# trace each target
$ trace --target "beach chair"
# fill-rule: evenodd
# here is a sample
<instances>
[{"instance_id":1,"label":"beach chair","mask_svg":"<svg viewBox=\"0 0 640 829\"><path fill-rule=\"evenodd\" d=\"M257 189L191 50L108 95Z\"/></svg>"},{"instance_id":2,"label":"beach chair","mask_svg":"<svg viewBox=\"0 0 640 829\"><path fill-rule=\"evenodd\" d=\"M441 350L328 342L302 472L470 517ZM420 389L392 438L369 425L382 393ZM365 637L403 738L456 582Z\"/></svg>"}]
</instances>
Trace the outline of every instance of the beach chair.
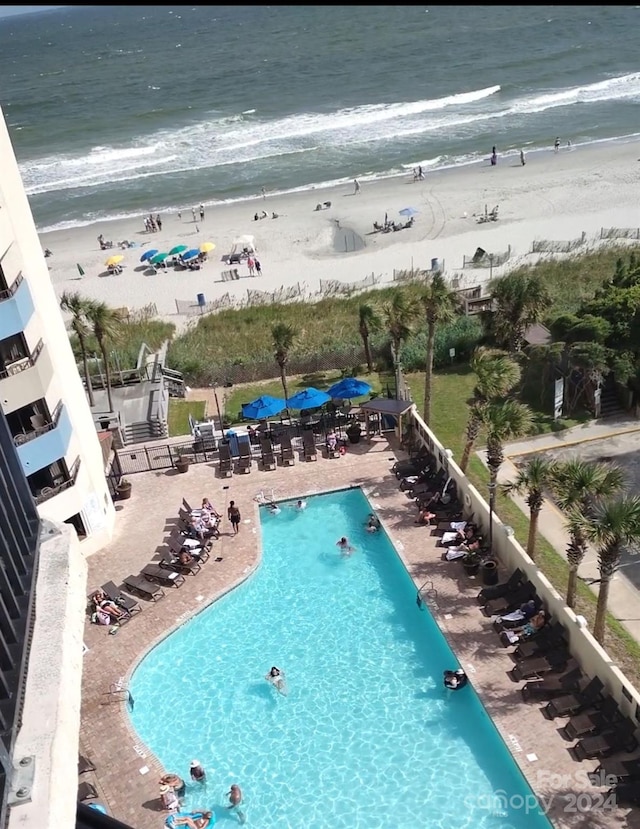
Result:
<instances>
[{"instance_id":1,"label":"beach chair","mask_svg":"<svg viewBox=\"0 0 640 829\"><path fill-rule=\"evenodd\" d=\"M628 805L635 806L640 805L640 783L636 780L629 780L631 781L619 784L609 790L606 797L605 802L610 799L618 806L623 806Z\"/></svg>"},{"instance_id":2,"label":"beach chair","mask_svg":"<svg viewBox=\"0 0 640 829\"><path fill-rule=\"evenodd\" d=\"M489 601L501 598L512 592L524 583L525 579L523 573L518 567L511 575L507 581L499 584L483 588L479 593L477 599L479 604L484 605Z\"/></svg>"},{"instance_id":3,"label":"beach chair","mask_svg":"<svg viewBox=\"0 0 640 829\"><path fill-rule=\"evenodd\" d=\"M121 592L112 580L102 585L102 589L110 600L128 612L129 616L122 619L121 623L125 622L135 614L139 613L142 609L138 602L134 599Z\"/></svg>"},{"instance_id":4,"label":"beach chair","mask_svg":"<svg viewBox=\"0 0 640 829\"><path fill-rule=\"evenodd\" d=\"M83 802L89 800L96 799L99 797L98 793L94 786L90 783L86 782L81 782L78 787L77 794L77 802Z\"/></svg>"},{"instance_id":5,"label":"beach chair","mask_svg":"<svg viewBox=\"0 0 640 829\"><path fill-rule=\"evenodd\" d=\"M315 443L315 437L313 431L309 430L304 430L302 433L303 451L304 459L307 461L317 461L317 449Z\"/></svg>"},{"instance_id":6,"label":"beach chair","mask_svg":"<svg viewBox=\"0 0 640 829\"><path fill-rule=\"evenodd\" d=\"M547 675L543 677L530 680L521 688L521 695L524 702L535 701L547 701L560 697L577 690L586 682L578 665L573 662L567 665L567 670L560 674Z\"/></svg>"},{"instance_id":7,"label":"beach chair","mask_svg":"<svg viewBox=\"0 0 640 829\"><path fill-rule=\"evenodd\" d=\"M180 587L185 581L185 577L179 573L174 571L170 571L154 563L150 563L141 570L141 575L150 582L158 584L164 587Z\"/></svg>"},{"instance_id":8,"label":"beach chair","mask_svg":"<svg viewBox=\"0 0 640 829\"><path fill-rule=\"evenodd\" d=\"M271 439L267 437L263 437L260 444L263 470L276 470L276 461L272 444Z\"/></svg>"},{"instance_id":9,"label":"beach chair","mask_svg":"<svg viewBox=\"0 0 640 829\"><path fill-rule=\"evenodd\" d=\"M207 540L203 543L198 539L177 535L172 535L169 540L169 550L174 556L178 556L183 549L205 563L210 557L210 552L211 542Z\"/></svg>"},{"instance_id":10,"label":"beach chair","mask_svg":"<svg viewBox=\"0 0 640 829\"><path fill-rule=\"evenodd\" d=\"M507 673L513 681L516 682L546 673L563 672L568 664L571 657L565 647L551 652L543 656L518 661L513 669Z\"/></svg>"},{"instance_id":11,"label":"beach chair","mask_svg":"<svg viewBox=\"0 0 640 829\"><path fill-rule=\"evenodd\" d=\"M81 754L79 754L78 759L78 775L80 775L91 772L95 772L96 768L93 762L88 758Z\"/></svg>"},{"instance_id":12,"label":"beach chair","mask_svg":"<svg viewBox=\"0 0 640 829\"><path fill-rule=\"evenodd\" d=\"M219 473L221 477L231 477L233 473L232 466L232 459L230 451L230 447L228 443L221 443L219 449Z\"/></svg>"},{"instance_id":13,"label":"beach chair","mask_svg":"<svg viewBox=\"0 0 640 829\"><path fill-rule=\"evenodd\" d=\"M593 785L601 786L604 778L610 779L614 777L619 781L635 781L640 780L640 757L628 760L607 759L605 762L598 765L594 772L589 773L589 778Z\"/></svg>"},{"instance_id":14,"label":"beach chair","mask_svg":"<svg viewBox=\"0 0 640 829\"><path fill-rule=\"evenodd\" d=\"M281 462L283 466L291 466L295 464L295 461L290 432L282 434L280 438L281 454Z\"/></svg>"},{"instance_id":15,"label":"beach chair","mask_svg":"<svg viewBox=\"0 0 640 829\"><path fill-rule=\"evenodd\" d=\"M596 675L588 684L582 692L570 694L555 700L550 701L542 710L544 715L547 719L551 720L559 716L569 716L580 712L586 708L598 703L602 700L602 692L605 686Z\"/></svg>"},{"instance_id":16,"label":"beach chair","mask_svg":"<svg viewBox=\"0 0 640 829\"><path fill-rule=\"evenodd\" d=\"M570 740L574 740L582 737L600 733L611 728L623 719L617 701L612 697L606 697L602 702L596 705L594 710L588 713L582 713L573 715L562 731L563 736Z\"/></svg>"},{"instance_id":17,"label":"beach chair","mask_svg":"<svg viewBox=\"0 0 640 829\"><path fill-rule=\"evenodd\" d=\"M486 603L482 609L483 614L488 617L496 615L504 615L517 609L523 604L536 596L536 589L532 582L528 581L523 584L511 592L500 598L494 599Z\"/></svg>"},{"instance_id":18,"label":"beach chair","mask_svg":"<svg viewBox=\"0 0 640 829\"><path fill-rule=\"evenodd\" d=\"M201 569L201 563L194 555L189 563L183 563L170 551L166 551L160 555L159 567L182 574L183 575L196 575Z\"/></svg>"},{"instance_id":19,"label":"beach chair","mask_svg":"<svg viewBox=\"0 0 640 829\"><path fill-rule=\"evenodd\" d=\"M237 463L238 465L238 472L242 474L251 472L252 459L251 446L249 440L239 441L239 455Z\"/></svg>"},{"instance_id":20,"label":"beach chair","mask_svg":"<svg viewBox=\"0 0 640 829\"><path fill-rule=\"evenodd\" d=\"M125 587L132 592L150 601L157 601L165 596L165 592L159 585L151 583L140 574L136 575L131 574L123 580Z\"/></svg>"},{"instance_id":21,"label":"beach chair","mask_svg":"<svg viewBox=\"0 0 640 829\"><path fill-rule=\"evenodd\" d=\"M180 509L184 510L186 512L187 516L190 516L193 511L193 509L189 503L188 503L184 497L182 499L182 505Z\"/></svg>"},{"instance_id":22,"label":"beach chair","mask_svg":"<svg viewBox=\"0 0 640 829\"><path fill-rule=\"evenodd\" d=\"M634 735L635 727L634 723L628 718L608 731L596 736L586 737L578 741L570 751L575 760L581 761L585 759L591 759L608 756L620 751L631 752L637 748L638 744Z\"/></svg>"},{"instance_id":23,"label":"beach chair","mask_svg":"<svg viewBox=\"0 0 640 829\"><path fill-rule=\"evenodd\" d=\"M536 634L529 639L518 644L514 652L517 659L524 659L542 654L555 646L566 644L565 634L563 626L559 622L554 622L546 625Z\"/></svg>"}]
</instances>

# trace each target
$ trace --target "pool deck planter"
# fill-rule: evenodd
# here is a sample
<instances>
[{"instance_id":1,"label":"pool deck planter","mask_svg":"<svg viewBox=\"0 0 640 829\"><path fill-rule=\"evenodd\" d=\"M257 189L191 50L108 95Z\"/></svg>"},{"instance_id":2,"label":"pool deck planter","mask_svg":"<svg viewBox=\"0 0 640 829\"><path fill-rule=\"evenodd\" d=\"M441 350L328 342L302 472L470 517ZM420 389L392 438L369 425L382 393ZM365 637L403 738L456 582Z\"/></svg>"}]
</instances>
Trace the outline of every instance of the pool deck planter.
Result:
<instances>
[{"instance_id":1,"label":"pool deck planter","mask_svg":"<svg viewBox=\"0 0 640 829\"><path fill-rule=\"evenodd\" d=\"M478 579L469 580L454 562L442 563L436 536L427 528L415 528L411 507L389 470L396 456L406 455L377 436L352 448L339 463L322 458L314 465L301 464L266 472L254 468L252 475L219 480L210 464L192 464L187 479L150 472L135 475L131 507L118 513L113 539L109 545L88 559L90 585L121 578L144 567L166 536L167 523L176 519L183 496L193 505L206 494L223 516L221 540L214 542L210 560L203 567L202 572L156 604L142 602L144 610L112 637L107 629L87 623L84 641L88 649L83 657L81 752L92 757L98 770L89 777L112 815L137 829L157 829L161 816L144 804L158 799L157 779L164 770L131 727L125 702L114 702L109 693L111 684L126 686L133 670L145 653L171 631L250 576L260 560L260 537L255 492L275 490L278 499L305 497L323 491L362 486L417 588L429 578L437 592L437 603L430 609L524 775L547 803L551 799L550 820L561 829L584 829L584 813L566 811L566 780L576 780L576 772L594 771L599 761L585 761L578 765L570 758L554 723L542 719L537 706L522 704L519 688L505 674L511 664L488 620L482 617L477 604ZM598 829L633 826L625 808L597 813ZM231 498L239 504L243 518L238 536L232 538L225 511ZM561 781L562 789L553 790L552 778ZM576 783L574 795L585 790ZM541 759L529 761L527 755Z\"/></svg>"}]
</instances>

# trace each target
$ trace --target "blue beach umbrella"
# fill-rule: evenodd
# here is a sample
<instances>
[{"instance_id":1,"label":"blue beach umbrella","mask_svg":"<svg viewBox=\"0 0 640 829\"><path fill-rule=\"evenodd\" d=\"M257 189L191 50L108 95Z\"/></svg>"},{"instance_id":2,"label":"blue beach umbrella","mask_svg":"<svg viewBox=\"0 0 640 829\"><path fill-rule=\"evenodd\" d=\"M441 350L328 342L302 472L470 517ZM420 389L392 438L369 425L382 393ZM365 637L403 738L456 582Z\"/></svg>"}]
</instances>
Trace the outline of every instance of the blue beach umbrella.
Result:
<instances>
[{"instance_id":1,"label":"blue beach umbrella","mask_svg":"<svg viewBox=\"0 0 640 829\"><path fill-rule=\"evenodd\" d=\"M325 392L310 387L298 393L287 401L287 407L293 409L301 410L320 407L331 400L331 396Z\"/></svg>"},{"instance_id":2,"label":"blue beach umbrella","mask_svg":"<svg viewBox=\"0 0 640 829\"><path fill-rule=\"evenodd\" d=\"M356 378L351 377L347 377L332 386L328 389L328 393L334 399L350 399L363 396L371 392L372 388L369 384Z\"/></svg>"},{"instance_id":3,"label":"blue beach umbrella","mask_svg":"<svg viewBox=\"0 0 640 829\"><path fill-rule=\"evenodd\" d=\"M415 215L419 213L420 211L412 207L407 207L400 210L399 209L399 214L403 216L410 217Z\"/></svg>"},{"instance_id":4,"label":"blue beach umbrella","mask_svg":"<svg viewBox=\"0 0 640 829\"><path fill-rule=\"evenodd\" d=\"M139 261L144 262L153 258L158 252L158 250L156 249L149 249L142 254Z\"/></svg>"},{"instance_id":5,"label":"blue beach umbrella","mask_svg":"<svg viewBox=\"0 0 640 829\"><path fill-rule=\"evenodd\" d=\"M259 420L274 416L278 414L287 407L284 400L267 395L263 395L250 403L242 405L242 413L245 418Z\"/></svg>"},{"instance_id":6,"label":"blue beach umbrella","mask_svg":"<svg viewBox=\"0 0 640 829\"><path fill-rule=\"evenodd\" d=\"M185 261L196 257L199 256L200 252L198 249L191 249L182 254L182 259L185 260Z\"/></svg>"}]
</instances>

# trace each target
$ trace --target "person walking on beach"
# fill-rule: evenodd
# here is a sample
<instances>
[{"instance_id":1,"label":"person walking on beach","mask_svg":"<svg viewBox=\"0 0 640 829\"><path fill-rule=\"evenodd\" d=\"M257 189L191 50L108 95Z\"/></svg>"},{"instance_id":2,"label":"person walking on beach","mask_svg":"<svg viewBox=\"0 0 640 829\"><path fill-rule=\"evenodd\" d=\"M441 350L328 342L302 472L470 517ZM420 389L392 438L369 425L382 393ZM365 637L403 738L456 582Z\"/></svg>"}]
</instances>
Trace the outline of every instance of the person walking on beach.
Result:
<instances>
[{"instance_id":1,"label":"person walking on beach","mask_svg":"<svg viewBox=\"0 0 640 829\"><path fill-rule=\"evenodd\" d=\"M194 223L195 223L197 219L196 215L196 211L195 207L192 207L192 218Z\"/></svg>"},{"instance_id":2,"label":"person walking on beach","mask_svg":"<svg viewBox=\"0 0 640 829\"><path fill-rule=\"evenodd\" d=\"M521 148L520 153L520 161L522 166L525 166L525 162L526 163L524 151Z\"/></svg>"},{"instance_id":3,"label":"person walking on beach","mask_svg":"<svg viewBox=\"0 0 640 829\"><path fill-rule=\"evenodd\" d=\"M256 258L254 262L255 269L256 273L257 276L261 276L262 271L261 270L261 265L260 261Z\"/></svg>"},{"instance_id":4,"label":"person walking on beach","mask_svg":"<svg viewBox=\"0 0 640 829\"><path fill-rule=\"evenodd\" d=\"M155 219L157 227L158 227L158 231L161 231L162 229L162 222L161 218L159 214L157 214Z\"/></svg>"},{"instance_id":5,"label":"person walking on beach","mask_svg":"<svg viewBox=\"0 0 640 829\"><path fill-rule=\"evenodd\" d=\"M177 213L178 220L181 221L181 210L178 210Z\"/></svg>"},{"instance_id":6,"label":"person walking on beach","mask_svg":"<svg viewBox=\"0 0 640 829\"><path fill-rule=\"evenodd\" d=\"M357 179L354 179L354 195L355 195L359 194L361 189L360 184Z\"/></svg>"},{"instance_id":7,"label":"person walking on beach","mask_svg":"<svg viewBox=\"0 0 640 829\"><path fill-rule=\"evenodd\" d=\"M493 145L491 157L490 162L491 160L491 166L496 166L497 162L497 156L496 147L494 146Z\"/></svg>"},{"instance_id":8,"label":"person walking on beach","mask_svg":"<svg viewBox=\"0 0 640 829\"><path fill-rule=\"evenodd\" d=\"M247 264L250 276L253 277L255 268L254 267L254 261L253 259L250 255L247 260Z\"/></svg>"},{"instance_id":9,"label":"person walking on beach","mask_svg":"<svg viewBox=\"0 0 640 829\"><path fill-rule=\"evenodd\" d=\"M554 152L557 153L559 152L560 146L560 138L558 137L556 137L554 144Z\"/></svg>"},{"instance_id":10,"label":"person walking on beach","mask_svg":"<svg viewBox=\"0 0 640 829\"><path fill-rule=\"evenodd\" d=\"M263 200L266 200L266 191L264 185L261 189L261 193Z\"/></svg>"},{"instance_id":11,"label":"person walking on beach","mask_svg":"<svg viewBox=\"0 0 640 829\"><path fill-rule=\"evenodd\" d=\"M234 536L238 534L239 530L239 526L241 519L241 514L239 508L235 505L235 501L231 500L228 509L228 518L232 525L233 531Z\"/></svg>"},{"instance_id":12,"label":"person walking on beach","mask_svg":"<svg viewBox=\"0 0 640 829\"><path fill-rule=\"evenodd\" d=\"M205 213L205 209L203 204L201 202L199 209L200 217L201 221L204 221Z\"/></svg>"}]
</instances>

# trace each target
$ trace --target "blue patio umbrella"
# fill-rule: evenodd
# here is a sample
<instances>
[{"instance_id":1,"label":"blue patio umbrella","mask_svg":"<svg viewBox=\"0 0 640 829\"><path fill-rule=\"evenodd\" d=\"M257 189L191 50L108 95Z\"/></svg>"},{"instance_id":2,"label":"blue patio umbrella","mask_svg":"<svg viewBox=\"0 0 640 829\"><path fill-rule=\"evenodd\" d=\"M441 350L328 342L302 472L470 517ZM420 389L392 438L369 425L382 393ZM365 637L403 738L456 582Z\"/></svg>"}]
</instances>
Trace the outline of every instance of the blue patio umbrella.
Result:
<instances>
[{"instance_id":1,"label":"blue patio umbrella","mask_svg":"<svg viewBox=\"0 0 640 829\"><path fill-rule=\"evenodd\" d=\"M144 262L152 258L159 252L158 249L150 249L146 250L141 256L139 261Z\"/></svg>"},{"instance_id":2,"label":"blue patio umbrella","mask_svg":"<svg viewBox=\"0 0 640 829\"><path fill-rule=\"evenodd\" d=\"M415 215L419 213L420 211L412 207L407 207L400 210L399 209L399 214L403 216L410 217Z\"/></svg>"},{"instance_id":3,"label":"blue patio umbrella","mask_svg":"<svg viewBox=\"0 0 640 829\"><path fill-rule=\"evenodd\" d=\"M191 249L182 254L182 259L186 261L192 258L194 258L200 255L200 253L199 249Z\"/></svg>"},{"instance_id":4,"label":"blue patio umbrella","mask_svg":"<svg viewBox=\"0 0 640 829\"><path fill-rule=\"evenodd\" d=\"M286 408L285 400L277 398L267 395L263 395L250 403L242 405L242 413L245 418L257 420L265 419L276 415Z\"/></svg>"},{"instance_id":5,"label":"blue patio umbrella","mask_svg":"<svg viewBox=\"0 0 640 829\"><path fill-rule=\"evenodd\" d=\"M372 388L369 384L354 377L347 377L332 386L327 390L333 399L345 399L349 400L355 398L366 395L371 392Z\"/></svg>"},{"instance_id":6,"label":"blue patio umbrella","mask_svg":"<svg viewBox=\"0 0 640 829\"><path fill-rule=\"evenodd\" d=\"M320 407L331 400L331 396L325 392L311 387L305 389L288 399L287 404L288 408L301 410Z\"/></svg>"}]
</instances>

